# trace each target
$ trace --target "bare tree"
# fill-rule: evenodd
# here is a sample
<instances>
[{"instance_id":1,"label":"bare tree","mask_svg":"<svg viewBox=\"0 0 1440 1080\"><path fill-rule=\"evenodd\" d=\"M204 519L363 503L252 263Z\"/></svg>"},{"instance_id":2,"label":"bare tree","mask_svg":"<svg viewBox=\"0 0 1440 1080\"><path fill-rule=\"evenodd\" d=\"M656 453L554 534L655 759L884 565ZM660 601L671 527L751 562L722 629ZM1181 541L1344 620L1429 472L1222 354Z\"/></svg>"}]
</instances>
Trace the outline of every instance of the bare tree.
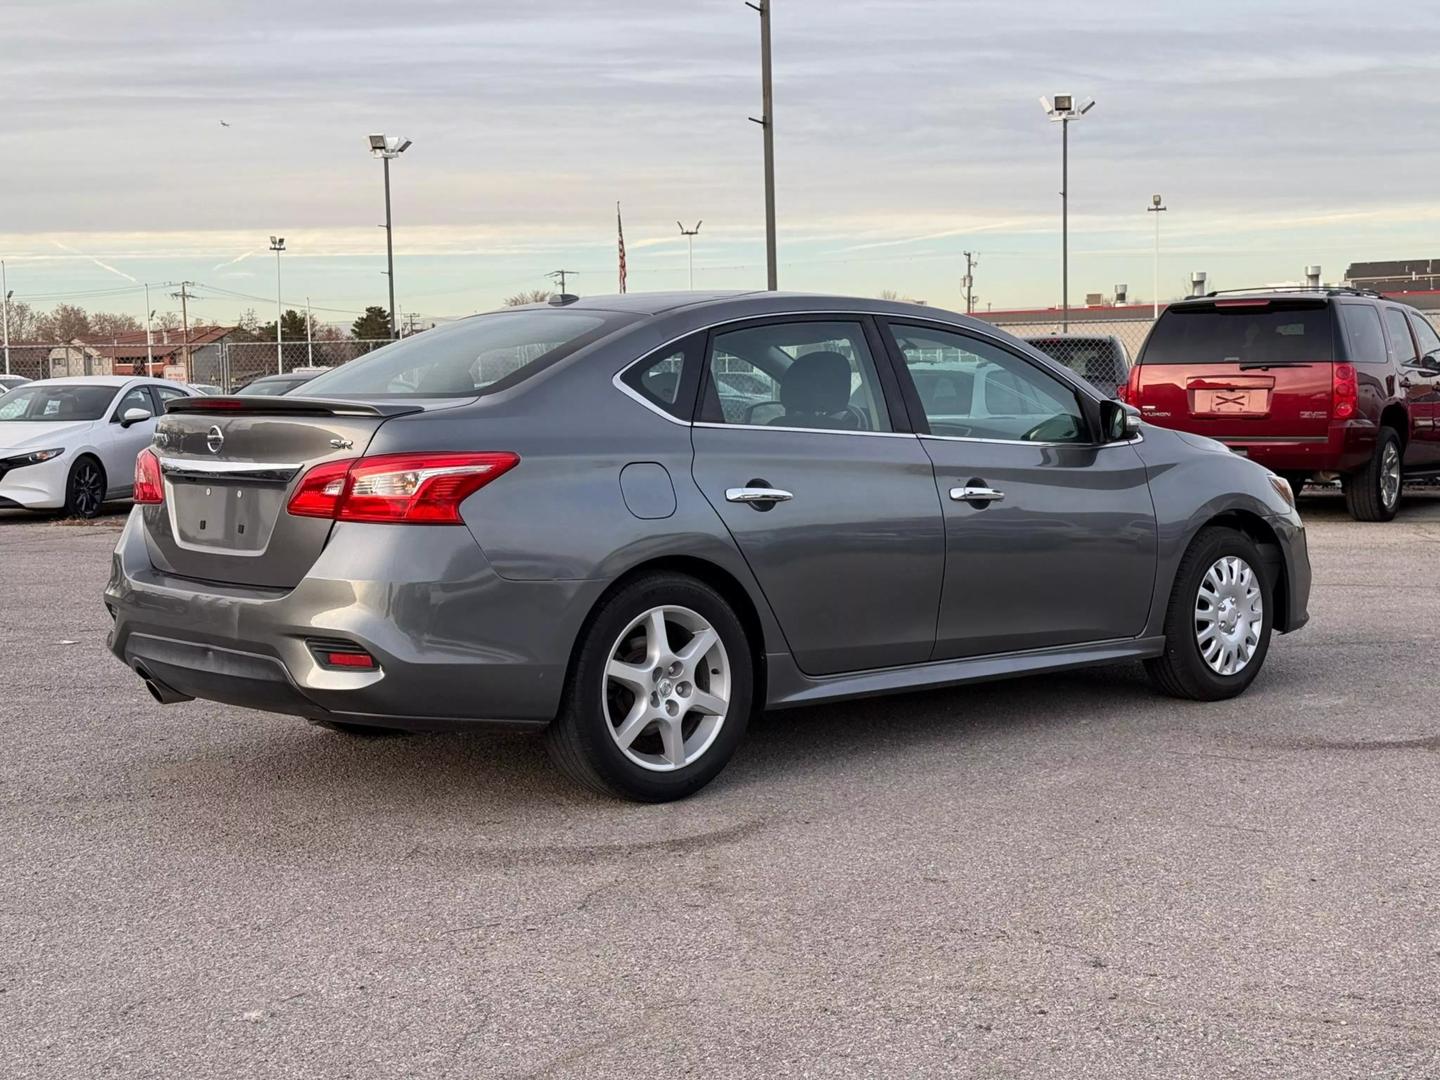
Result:
<instances>
[{"instance_id":1,"label":"bare tree","mask_svg":"<svg viewBox=\"0 0 1440 1080\"><path fill-rule=\"evenodd\" d=\"M89 337L96 341L103 342L123 333L131 333L144 329L139 320L134 315L98 312L91 315L89 319Z\"/></svg>"},{"instance_id":2,"label":"bare tree","mask_svg":"<svg viewBox=\"0 0 1440 1080\"><path fill-rule=\"evenodd\" d=\"M553 293L548 289L531 289L505 298L503 302L504 306L518 306L547 301Z\"/></svg>"}]
</instances>

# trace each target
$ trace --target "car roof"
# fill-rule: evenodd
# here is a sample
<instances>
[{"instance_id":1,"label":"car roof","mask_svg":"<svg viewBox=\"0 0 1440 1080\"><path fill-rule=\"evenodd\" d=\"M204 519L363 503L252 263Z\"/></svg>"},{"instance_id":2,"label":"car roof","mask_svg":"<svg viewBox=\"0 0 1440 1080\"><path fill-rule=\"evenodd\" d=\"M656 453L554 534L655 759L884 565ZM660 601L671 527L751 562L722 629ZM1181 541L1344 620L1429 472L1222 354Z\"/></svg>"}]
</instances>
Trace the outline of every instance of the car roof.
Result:
<instances>
[{"instance_id":1,"label":"car roof","mask_svg":"<svg viewBox=\"0 0 1440 1080\"><path fill-rule=\"evenodd\" d=\"M183 386L175 381L141 376L96 375L98 376L68 376L34 380L35 384L86 385L120 387L135 383Z\"/></svg>"}]
</instances>

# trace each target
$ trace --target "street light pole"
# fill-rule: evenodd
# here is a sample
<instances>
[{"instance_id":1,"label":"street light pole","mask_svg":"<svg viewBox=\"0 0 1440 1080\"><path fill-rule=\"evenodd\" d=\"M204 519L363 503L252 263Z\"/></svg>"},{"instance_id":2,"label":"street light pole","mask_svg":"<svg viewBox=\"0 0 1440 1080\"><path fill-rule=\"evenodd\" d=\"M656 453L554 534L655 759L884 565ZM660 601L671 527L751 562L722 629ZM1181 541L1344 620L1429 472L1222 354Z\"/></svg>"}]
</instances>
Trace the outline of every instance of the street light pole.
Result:
<instances>
[{"instance_id":1,"label":"street light pole","mask_svg":"<svg viewBox=\"0 0 1440 1080\"><path fill-rule=\"evenodd\" d=\"M1061 124L1062 132L1062 187L1060 192L1062 207L1062 332L1068 332L1069 297L1068 290L1068 123L1084 115L1094 107L1094 102L1091 98L1079 103L1072 94L1056 94L1053 100L1042 96L1040 101L1050 119Z\"/></svg>"},{"instance_id":2,"label":"street light pole","mask_svg":"<svg viewBox=\"0 0 1440 1080\"><path fill-rule=\"evenodd\" d=\"M272 235L270 239L270 250L274 252L276 257L277 309L276 341L277 351L277 374L283 374L283 352L282 339L283 305L281 291L281 278L280 255L285 249L285 238Z\"/></svg>"},{"instance_id":3,"label":"street light pole","mask_svg":"<svg viewBox=\"0 0 1440 1080\"><path fill-rule=\"evenodd\" d=\"M310 297L306 296L306 333L307 355L307 366L314 367L313 356L313 317L311 311Z\"/></svg>"},{"instance_id":4,"label":"street light pole","mask_svg":"<svg viewBox=\"0 0 1440 1080\"><path fill-rule=\"evenodd\" d=\"M771 0L751 1L746 4L760 15L761 28L762 118L749 118L762 126L763 134L766 225L767 290L774 291L778 288L774 161L774 119L771 53Z\"/></svg>"},{"instance_id":5,"label":"street light pole","mask_svg":"<svg viewBox=\"0 0 1440 1080\"><path fill-rule=\"evenodd\" d=\"M3 346L4 374L10 374L10 359L8 317L8 310L11 294L5 274L4 262L0 260L0 324L3 324Z\"/></svg>"},{"instance_id":6,"label":"street light pole","mask_svg":"<svg viewBox=\"0 0 1440 1080\"><path fill-rule=\"evenodd\" d=\"M390 161L405 151L411 144L411 140L375 133L368 136L372 156L381 158L383 165L385 201L385 222L387 253L387 276L389 288L389 324L391 341L396 339L395 293L393 267L393 236L390 187Z\"/></svg>"},{"instance_id":7,"label":"street light pole","mask_svg":"<svg viewBox=\"0 0 1440 1080\"><path fill-rule=\"evenodd\" d=\"M1152 199L1152 204L1146 211L1155 214L1154 247L1154 298L1152 302L1152 320L1158 320L1159 308L1159 262L1160 240L1160 213L1167 211L1160 194L1153 194Z\"/></svg>"},{"instance_id":8,"label":"street light pole","mask_svg":"<svg viewBox=\"0 0 1440 1080\"><path fill-rule=\"evenodd\" d=\"M694 291L693 260L693 239L698 233L704 220L698 221L694 228L687 230L680 221L676 222L682 235L687 236L688 246L689 274L689 290Z\"/></svg>"}]
</instances>

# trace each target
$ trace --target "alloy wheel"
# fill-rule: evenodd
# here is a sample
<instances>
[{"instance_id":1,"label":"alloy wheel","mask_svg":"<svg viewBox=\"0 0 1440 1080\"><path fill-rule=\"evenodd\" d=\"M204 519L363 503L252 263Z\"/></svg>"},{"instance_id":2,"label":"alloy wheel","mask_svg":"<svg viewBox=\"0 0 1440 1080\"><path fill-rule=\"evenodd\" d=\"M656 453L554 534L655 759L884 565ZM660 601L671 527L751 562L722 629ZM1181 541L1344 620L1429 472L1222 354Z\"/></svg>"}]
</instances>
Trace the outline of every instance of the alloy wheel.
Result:
<instances>
[{"instance_id":1,"label":"alloy wheel","mask_svg":"<svg viewBox=\"0 0 1440 1080\"><path fill-rule=\"evenodd\" d=\"M1382 454L1380 476L1380 493L1382 503L1387 510L1394 507L1399 495L1401 484L1401 461L1398 448L1393 440L1386 443Z\"/></svg>"},{"instance_id":2,"label":"alloy wheel","mask_svg":"<svg viewBox=\"0 0 1440 1080\"><path fill-rule=\"evenodd\" d=\"M82 517L93 517L98 513L103 502L103 482L99 466L89 461L82 461L76 468L71 480L72 490L72 504Z\"/></svg>"},{"instance_id":3,"label":"alloy wheel","mask_svg":"<svg viewBox=\"0 0 1440 1080\"><path fill-rule=\"evenodd\" d=\"M668 605L650 608L631 622L611 648L604 675L602 698L607 727L616 745L630 761L654 772L674 771L696 762L716 740L729 710L731 690L731 663L717 631L698 613L682 606Z\"/></svg>"},{"instance_id":4,"label":"alloy wheel","mask_svg":"<svg viewBox=\"0 0 1440 1080\"><path fill-rule=\"evenodd\" d=\"M1264 617L1262 588L1259 579L1247 562L1238 556L1223 556L1213 563L1203 578L1198 590L1194 610L1195 637L1202 657L1211 669L1222 676L1238 675L1249 663L1259 643Z\"/></svg>"}]
</instances>

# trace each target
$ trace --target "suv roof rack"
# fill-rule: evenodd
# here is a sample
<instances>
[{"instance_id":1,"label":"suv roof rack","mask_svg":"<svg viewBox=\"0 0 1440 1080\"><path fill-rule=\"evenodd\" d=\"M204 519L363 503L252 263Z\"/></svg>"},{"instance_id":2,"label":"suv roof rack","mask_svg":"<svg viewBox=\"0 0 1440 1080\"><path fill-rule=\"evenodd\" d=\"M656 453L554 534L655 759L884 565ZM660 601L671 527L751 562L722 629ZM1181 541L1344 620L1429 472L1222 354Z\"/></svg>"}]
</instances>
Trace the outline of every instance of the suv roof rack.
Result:
<instances>
[{"instance_id":1,"label":"suv roof rack","mask_svg":"<svg viewBox=\"0 0 1440 1080\"><path fill-rule=\"evenodd\" d=\"M1376 290L1344 285L1323 285L1321 286L1296 286L1256 287L1210 291L1201 297L1194 297L1186 299L1209 298L1225 295L1236 294L1277 293L1316 293L1329 296L1342 295L1366 296L1379 298L1383 295Z\"/></svg>"}]
</instances>

